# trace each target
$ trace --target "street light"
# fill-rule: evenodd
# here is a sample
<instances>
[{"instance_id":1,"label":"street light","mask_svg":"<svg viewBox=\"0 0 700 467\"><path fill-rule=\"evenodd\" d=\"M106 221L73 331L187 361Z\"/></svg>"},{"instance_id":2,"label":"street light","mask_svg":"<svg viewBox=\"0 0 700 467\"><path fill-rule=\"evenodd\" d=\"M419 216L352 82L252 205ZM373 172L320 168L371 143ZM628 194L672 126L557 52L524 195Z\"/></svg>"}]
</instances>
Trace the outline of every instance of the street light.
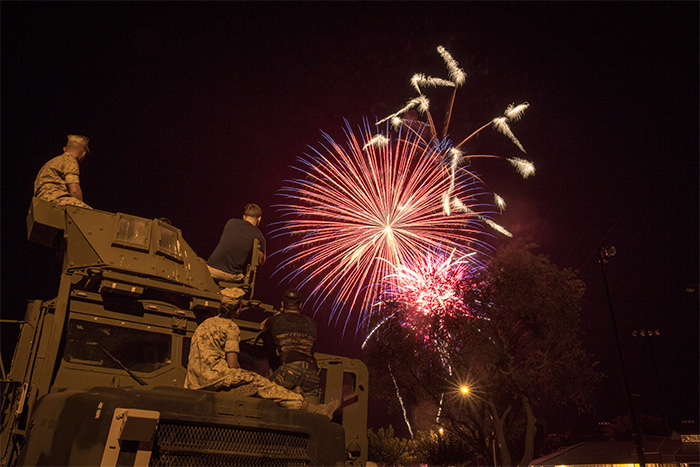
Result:
<instances>
[{"instance_id":1,"label":"street light","mask_svg":"<svg viewBox=\"0 0 700 467\"><path fill-rule=\"evenodd\" d=\"M651 337L660 336L661 334L660 329L654 330L632 330L632 336L635 337L639 336L642 337L646 337L652 362L652 366L656 379L661 400L661 406L667 433L671 433L669 421L665 404L665 399L661 380L659 374L655 356L653 350Z\"/></svg>"},{"instance_id":2,"label":"street light","mask_svg":"<svg viewBox=\"0 0 700 467\"><path fill-rule=\"evenodd\" d=\"M625 367L616 320L614 312L605 267L608 260L616 254L616 250L614 246L602 247L598 250L604 283L613 330L618 358L620 364L626 400L631 421L633 433L632 433L639 461L640 467L645 467L644 451L642 439L632 402L628 379Z\"/></svg>"},{"instance_id":3,"label":"street light","mask_svg":"<svg viewBox=\"0 0 700 467\"><path fill-rule=\"evenodd\" d=\"M462 395L468 395L470 391L469 387L465 385L463 385L460 387L460 391Z\"/></svg>"}]
</instances>

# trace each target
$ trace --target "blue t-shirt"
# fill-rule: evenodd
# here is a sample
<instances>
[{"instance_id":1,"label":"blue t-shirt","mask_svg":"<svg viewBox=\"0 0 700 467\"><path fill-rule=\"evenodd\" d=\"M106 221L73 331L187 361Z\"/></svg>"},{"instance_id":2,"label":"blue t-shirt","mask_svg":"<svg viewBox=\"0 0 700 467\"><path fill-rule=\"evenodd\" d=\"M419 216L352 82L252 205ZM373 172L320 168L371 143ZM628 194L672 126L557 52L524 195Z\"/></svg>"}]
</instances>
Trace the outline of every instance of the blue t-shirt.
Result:
<instances>
[{"instance_id":1,"label":"blue t-shirt","mask_svg":"<svg viewBox=\"0 0 700 467\"><path fill-rule=\"evenodd\" d=\"M238 274L244 272L244 267L250 263L252 256L253 239L259 239L261 246L261 250L264 254L266 248L265 239L261 231L255 226L243 219L230 219L226 224L218 244L208 259L207 264L214 268L233 274Z\"/></svg>"}]
</instances>

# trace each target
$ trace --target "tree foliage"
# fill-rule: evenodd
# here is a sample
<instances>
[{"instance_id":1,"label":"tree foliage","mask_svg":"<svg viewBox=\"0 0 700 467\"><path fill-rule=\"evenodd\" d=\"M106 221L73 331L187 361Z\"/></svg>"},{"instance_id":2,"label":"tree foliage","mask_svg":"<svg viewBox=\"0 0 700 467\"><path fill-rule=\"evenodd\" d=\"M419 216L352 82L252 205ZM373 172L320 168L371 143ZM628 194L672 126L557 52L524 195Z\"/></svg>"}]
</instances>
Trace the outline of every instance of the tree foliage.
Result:
<instances>
[{"instance_id":1,"label":"tree foliage","mask_svg":"<svg viewBox=\"0 0 700 467\"><path fill-rule=\"evenodd\" d=\"M589 408L591 394L600 377L590 356L581 346L578 336L581 303L584 285L571 269L560 269L543 256L531 253L534 246L513 245L500 250L486 268L467 278L459 285L469 312L453 313L422 317L427 321L421 329L408 329L400 324L406 321L391 318L411 311L410 304L391 304L385 308L381 333L368 343L368 363L379 386L386 388L384 397L396 399L396 386L405 406L412 407L427 400L440 408L440 424L469 444L473 452L486 459L493 459L494 450L498 450L498 464L515 466L514 455L519 457L518 465L526 465L533 457L538 412L548 403L573 405L581 412ZM466 396L457 391L460 384L468 384L470 391Z\"/></svg>"},{"instance_id":2,"label":"tree foliage","mask_svg":"<svg viewBox=\"0 0 700 467\"><path fill-rule=\"evenodd\" d=\"M443 430L443 433L432 431L419 431L413 441L413 459L419 463L431 466L437 466L448 465L452 466L467 465L476 465L475 456L472 451L466 440L453 431Z\"/></svg>"},{"instance_id":3,"label":"tree foliage","mask_svg":"<svg viewBox=\"0 0 700 467\"><path fill-rule=\"evenodd\" d=\"M411 460L411 451L408 439L395 438L393 426L389 425L388 429L380 428L375 432L370 428L367 433L368 439L368 459L373 462L386 465L401 465Z\"/></svg>"},{"instance_id":4,"label":"tree foliage","mask_svg":"<svg viewBox=\"0 0 700 467\"><path fill-rule=\"evenodd\" d=\"M413 439L398 438L394 434L393 426L389 425L388 429L380 428L376 431L368 428L369 460L378 464L396 466L416 463L430 466L447 465L474 465L474 459L470 448L465 441L451 432L428 431L419 431Z\"/></svg>"}]
</instances>

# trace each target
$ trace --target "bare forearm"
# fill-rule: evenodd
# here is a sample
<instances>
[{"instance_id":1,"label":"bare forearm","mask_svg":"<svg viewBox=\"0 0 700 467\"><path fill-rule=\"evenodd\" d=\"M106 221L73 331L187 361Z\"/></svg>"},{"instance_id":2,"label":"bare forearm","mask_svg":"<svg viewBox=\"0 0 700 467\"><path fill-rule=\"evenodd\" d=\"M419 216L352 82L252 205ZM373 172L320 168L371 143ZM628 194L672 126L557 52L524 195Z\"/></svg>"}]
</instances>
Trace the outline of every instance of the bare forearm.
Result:
<instances>
[{"instance_id":1,"label":"bare forearm","mask_svg":"<svg viewBox=\"0 0 700 467\"><path fill-rule=\"evenodd\" d=\"M83 201L83 195L82 190L79 183L71 183L66 185L70 194L81 201Z\"/></svg>"},{"instance_id":2,"label":"bare forearm","mask_svg":"<svg viewBox=\"0 0 700 467\"><path fill-rule=\"evenodd\" d=\"M226 357L227 363L229 368L240 368L240 365L238 361L238 354L234 352L228 352L226 353Z\"/></svg>"}]
</instances>

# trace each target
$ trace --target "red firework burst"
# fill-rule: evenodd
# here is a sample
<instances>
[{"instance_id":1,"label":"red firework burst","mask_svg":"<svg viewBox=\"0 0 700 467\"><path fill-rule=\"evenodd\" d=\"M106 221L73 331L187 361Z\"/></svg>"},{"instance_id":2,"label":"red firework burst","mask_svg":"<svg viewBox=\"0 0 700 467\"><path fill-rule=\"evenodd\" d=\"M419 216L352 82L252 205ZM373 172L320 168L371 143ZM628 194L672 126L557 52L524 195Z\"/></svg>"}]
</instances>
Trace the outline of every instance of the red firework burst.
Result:
<instances>
[{"instance_id":1,"label":"red firework burst","mask_svg":"<svg viewBox=\"0 0 700 467\"><path fill-rule=\"evenodd\" d=\"M381 147L367 144L374 137L366 121L358 139L348 124L346 128L347 144L344 148L327 135L323 152L317 151L299 159L304 178L292 180L279 192L288 202L277 206L285 219L273 231L273 236L290 235L296 240L277 254L285 255L281 265L294 268L284 279L316 284L311 294L316 306L327 300L332 303L330 321L345 316L345 327L353 316L359 329L383 287L383 282L400 268L425 261L426 252L450 254L454 250L483 253L490 249L485 241L483 221L485 212L477 213L489 204L478 200L484 192L482 186L470 172L464 171L455 174L448 144L429 144L414 131L401 131ZM465 208L446 216L443 208L445 192L460 200Z\"/></svg>"}]
</instances>

